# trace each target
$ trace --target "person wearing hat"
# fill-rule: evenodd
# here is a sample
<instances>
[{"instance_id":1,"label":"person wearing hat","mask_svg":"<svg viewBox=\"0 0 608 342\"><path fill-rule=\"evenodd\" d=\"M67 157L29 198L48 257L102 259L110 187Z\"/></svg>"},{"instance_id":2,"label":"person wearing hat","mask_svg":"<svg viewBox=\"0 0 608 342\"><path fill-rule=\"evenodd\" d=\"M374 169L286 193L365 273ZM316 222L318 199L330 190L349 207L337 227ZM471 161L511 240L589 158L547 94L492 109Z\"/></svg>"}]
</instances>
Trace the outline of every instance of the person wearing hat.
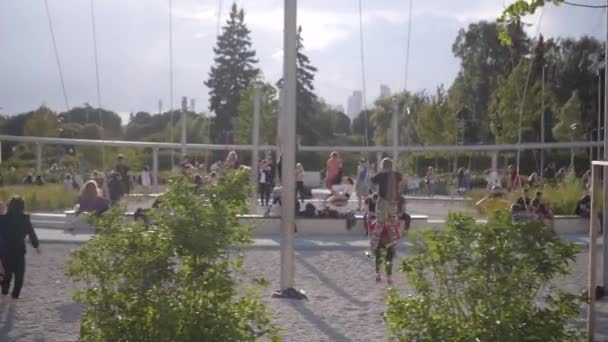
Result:
<instances>
[{"instance_id":1,"label":"person wearing hat","mask_svg":"<svg viewBox=\"0 0 608 342\"><path fill-rule=\"evenodd\" d=\"M362 205L366 200L368 196L369 192L369 177L370 179L369 165L365 158L361 158L358 166L356 183L355 190L358 200L358 211L362 211Z\"/></svg>"}]
</instances>

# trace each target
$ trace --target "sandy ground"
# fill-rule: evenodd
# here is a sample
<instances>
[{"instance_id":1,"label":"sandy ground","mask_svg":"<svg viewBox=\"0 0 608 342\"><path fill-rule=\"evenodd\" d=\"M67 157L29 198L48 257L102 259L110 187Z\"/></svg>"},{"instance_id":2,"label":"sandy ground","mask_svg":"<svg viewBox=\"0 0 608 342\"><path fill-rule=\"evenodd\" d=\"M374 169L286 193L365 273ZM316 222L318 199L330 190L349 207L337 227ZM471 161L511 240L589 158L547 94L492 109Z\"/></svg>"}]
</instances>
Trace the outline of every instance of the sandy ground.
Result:
<instances>
[{"instance_id":1,"label":"sandy ground","mask_svg":"<svg viewBox=\"0 0 608 342\"><path fill-rule=\"evenodd\" d=\"M386 283L376 284L372 277L372 263L365 256L361 248L304 249L296 252L296 280L298 287L307 290L309 301L295 301L270 298L270 292L279 287L279 275L280 253L275 247L254 248L246 251L245 271L253 276L262 276L272 283L267 290L268 295L265 300L272 311L275 324L283 328L282 336L284 341L387 341L387 336L381 315L385 308L383 298L387 287ZM42 246L43 251L41 255L31 252L27 256L26 280L21 299L0 298L0 341L76 341L78 336L80 308L70 297L76 286L63 276L63 268L71 250L78 247L74 244L48 244ZM569 290L578 291L585 286L587 254L579 254L573 274L560 283ZM608 340L608 303L603 303L600 309L598 326L602 327L603 333L602 340ZM396 287L407 293L407 287L401 276L396 276ZM579 323L583 324L584 313Z\"/></svg>"}]
</instances>

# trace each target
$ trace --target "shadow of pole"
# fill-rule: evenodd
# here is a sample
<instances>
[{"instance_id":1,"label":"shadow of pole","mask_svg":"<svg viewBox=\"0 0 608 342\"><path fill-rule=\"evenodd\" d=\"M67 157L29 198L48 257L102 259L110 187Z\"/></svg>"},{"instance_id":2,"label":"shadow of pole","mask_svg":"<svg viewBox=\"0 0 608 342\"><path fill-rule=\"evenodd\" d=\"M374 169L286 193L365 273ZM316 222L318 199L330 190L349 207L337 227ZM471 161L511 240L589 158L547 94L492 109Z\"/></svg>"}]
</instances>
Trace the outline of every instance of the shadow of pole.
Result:
<instances>
[{"instance_id":1,"label":"shadow of pole","mask_svg":"<svg viewBox=\"0 0 608 342\"><path fill-rule=\"evenodd\" d=\"M303 318L316 327L324 334L328 337L330 341L339 342L352 342L352 340L339 332L334 328L328 324L322 319L316 315L310 310L306 306L306 302L299 302L287 301L287 303L295 309Z\"/></svg>"}]
</instances>

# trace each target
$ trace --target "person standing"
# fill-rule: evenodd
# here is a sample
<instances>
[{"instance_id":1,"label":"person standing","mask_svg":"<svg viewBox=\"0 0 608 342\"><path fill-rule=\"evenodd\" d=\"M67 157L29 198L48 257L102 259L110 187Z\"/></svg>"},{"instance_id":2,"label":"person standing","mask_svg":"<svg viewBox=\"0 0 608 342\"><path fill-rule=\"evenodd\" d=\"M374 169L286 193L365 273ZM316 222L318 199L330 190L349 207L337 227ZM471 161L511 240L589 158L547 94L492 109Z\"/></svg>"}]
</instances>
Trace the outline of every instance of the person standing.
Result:
<instances>
[{"instance_id":1,"label":"person standing","mask_svg":"<svg viewBox=\"0 0 608 342\"><path fill-rule=\"evenodd\" d=\"M432 196L434 192L434 185L436 180L435 177L434 170L432 166L428 166L427 172L425 176L425 181L427 193L428 196Z\"/></svg>"},{"instance_id":2,"label":"person standing","mask_svg":"<svg viewBox=\"0 0 608 342\"><path fill-rule=\"evenodd\" d=\"M302 164L297 162L296 167L295 173L296 181L296 197L299 196L302 203L304 203L304 177L305 171Z\"/></svg>"},{"instance_id":3,"label":"person standing","mask_svg":"<svg viewBox=\"0 0 608 342\"><path fill-rule=\"evenodd\" d=\"M356 186L355 190L357 195L358 201L358 211L362 211L362 205L366 200L368 196L369 192L369 181L370 177L369 166L365 158L361 158L358 166Z\"/></svg>"},{"instance_id":4,"label":"person standing","mask_svg":"<svg viewBox=\"0 0 608 342\"><path fill-rule=\"evenodd\" d=\"M39 252L39 242L30 220L30 216L25 214L25 201L20 197L14 197L9 201L7 212L5 215L0 216L0 238L3 242L4 246L2 256L2 261L5 272L1 291L2 295L8 295L13 277L14 283L11 295L13 299L18 299L23 285L25 270L25 256L26 252L25 241L25 237L28 237L33 247Z\"/></svg>"},{"instance_id":5,"label":"person standing","mask_svg":"<svg viewBox=\"0 0 608 342\"><path fill-rule=\"evenodd\" d=\"M328 189L331 190L332 186L336 184L341 184L341 176L343 164L337 152L333 151L330 156L326 163L326 184Z\"/></svg>"},{"instance_id":6,"label":"person standing","mask_svg":"<svg viewBox=\"0 0 608 342\"><path fill-rule=\"evenodd\" d=\"M399 223L398 220L400 189L400 184L403 178L401 173L393 170L393 161L389 158L384 158L381 163L381 171L370 180L374 183L378 185L378 199L376 205L376 225L370 239L371 248L378 261L381 250L385 249L387 252L387 283L392 284L390 269L388 264L394 256L394 247L398 237L395 229ZM379 272L376 275L377 282L381 280Z\"/></svg>"},{"instance_id":7,"label":"person standing","mask_svg":"<svg viewBox=\"0 0 608 342\"><path fill-rule=\"evenodd\" d=\"M270 176L271 170L266 160L262 160L260 167L258 171L258 190L260 198L261 204L263 206L269 206L270 199L271 181Z\"/></svg>"},{"instance_id":8,"label":"person standing","mask_svg":"<svg viewBox=\"0 0 608 342\"><path fill-rule=\"evenodd\" d=\"M129 194L131 190L131 183L129 175L130 168L126 163L126 159L123 154L119 154L117 158L117 164L114 170L120 175L120 179L122 183L123 191L121 191L125 194Z\"/></svg>"},{"instance_id":9,"label":"person standing","mask_svg":"<svg viewBox=\"0 0 608 342\"><path fill-rule=\"evenodd\" d=\"M146 165L141 173L141 184L144 188L148 189L152 186L150 171L148 166Z\"/></svg>"},{"instance_id":10,"label":"person standing","mask_svg":"<svg viewBox=\"0 0 608 342\"><path fill-rule=\"evenodd\" d=\"M224 163L224 170L235 170L239 168L239 162L237 153L234 150L229 152L226 159Z\"/></svg>"}]
</instances>

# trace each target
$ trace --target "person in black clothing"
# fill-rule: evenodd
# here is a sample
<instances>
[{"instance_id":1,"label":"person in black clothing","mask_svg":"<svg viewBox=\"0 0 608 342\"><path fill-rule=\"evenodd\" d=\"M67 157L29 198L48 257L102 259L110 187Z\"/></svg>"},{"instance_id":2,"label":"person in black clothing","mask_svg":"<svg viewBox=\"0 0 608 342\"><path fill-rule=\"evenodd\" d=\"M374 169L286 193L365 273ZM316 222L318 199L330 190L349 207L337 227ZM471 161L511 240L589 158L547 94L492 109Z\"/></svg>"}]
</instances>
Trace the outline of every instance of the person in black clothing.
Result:
<instances>
[{"instance_id":1,"label":"person in black clothing","mask_svg":"<svg viewBox=\"0 0 608 342\"><path fill-rule=\"evenodd\" d=\"M14 276L14 284L12 292L12 297L16 299L19 298L24 279L25 267L25 255L26 251L25 242L25 237L28 236L33 247L39 252L39 243L31 222L29 215L24 214L25 207L25 203L23 199L19 197L13 197L9 203L6 215L0 216L0 238L3 242L2 261L5 272L4 278L2 282L2 295L8 295L11 282Z\"/></svg>"},{"instance_id":2,"label":"person in black clothing","mask_svg":"<svg viewBox=\"0 0 608 342\"><path fill-rule=\"evenodd\" d=\"M108 184L109 198L112 205L117 202L121 200L124 195L124 190L123 183L121 179L121 175L118 172L114 171L109 175Z\"/></svg>"},{"instance_id":3,"label":"person in black clothing","mask_svg":"<svg viewBox=\"0 0 608 342\"><path fill-rule=\"evenodd\" d=\"M120 174L120 179L123 187L122 194L129 194L131 190L131 184L129 174L130 169L126 162L125 157L120 153L117 158L117 164L115 167L115 171Z\"/></svg>"}]
</instances>

